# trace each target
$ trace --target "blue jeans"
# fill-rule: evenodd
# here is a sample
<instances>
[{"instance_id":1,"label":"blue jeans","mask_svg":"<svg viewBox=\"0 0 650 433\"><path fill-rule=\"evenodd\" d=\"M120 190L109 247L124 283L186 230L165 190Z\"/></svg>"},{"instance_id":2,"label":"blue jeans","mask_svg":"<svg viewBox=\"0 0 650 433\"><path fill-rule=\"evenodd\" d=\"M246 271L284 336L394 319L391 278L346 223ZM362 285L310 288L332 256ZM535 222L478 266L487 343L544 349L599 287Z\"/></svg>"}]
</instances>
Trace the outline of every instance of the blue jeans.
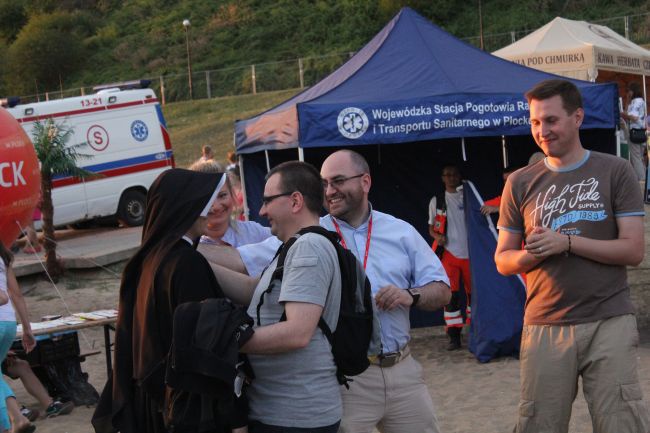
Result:
<instances>
[{"instance_id":1,"label":"blue jeans","mask_svg":"<svg viewBox=\"0 0 650 433\"><path fill-rule=\"evenodd\" d=\"M5 359L10 348L15 338L16 334L17 323L14 321L0 321L0 362ZM5 380L5 379L1 372L0 375L0 425L2 428L7 430L11 428L6 405L6 399L10 397L14 397L14 393Z\"/></svg>"},{"instance_id":2,"label":"blue jeans","mask_svg":"<svg viewBox=\"0 0 650 433\"><path fill-rule=\"evenodd\" d=\"M322 427L308 428L288 427L269 425L257 421L253 421L248 425L249 433L337 433L341 421L339 421L329 426Z\"/></svg>"}]
</instances>

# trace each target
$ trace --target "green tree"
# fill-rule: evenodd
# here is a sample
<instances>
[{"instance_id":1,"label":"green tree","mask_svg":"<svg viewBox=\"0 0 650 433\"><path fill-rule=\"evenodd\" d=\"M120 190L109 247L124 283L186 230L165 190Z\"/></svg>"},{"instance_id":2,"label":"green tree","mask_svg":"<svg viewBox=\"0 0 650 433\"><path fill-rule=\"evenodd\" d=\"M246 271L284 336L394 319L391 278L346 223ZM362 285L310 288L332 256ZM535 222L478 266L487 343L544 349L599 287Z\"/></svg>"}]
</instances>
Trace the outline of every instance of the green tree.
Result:
<instances>
[{"instance_id":1,"label":"green tree","mask_svg":"<svg viewBox=\"0 0 650 433\"><path fill-rule=\"evenodd\" d=\"M0 62L0 95L4 95L9 96L7 90L6 83L4 79L6 71L6 65L4 62ZM6 58L8 48L4 41L0 40L0 59Z\"/></svg>"},{"instance_id":2,"label":"green tree","mask_svg":"<svg viewBox=\"0 0 650 433\"><path fill-rule=\"evenodd\" d=\"M27 24L22 29L13 43L9 48L7 55L8 60L6 74L8 86L16 93L34 91L34 79L40 89L49 90L58 89L62 81L75 72L82 66L85 54L83 39L91 30L92 24L84 13L56 13L32 16Z\"/></svg>"},{"instance_id":3,"label":"green tree","mask_svg":"<svg viewBox=\"0 0 650 433\"><path fill-rule=\"evenodd\" d=\"M72 129L56 123L51 117L43 123L36 121L33 128L32 139L38 158L40 162L42 203L41 208L43 223L44 244L46 261L46 269L55 282L63 272L63 267L56 255L56 242L53 221L54 211L52 199L52 178L58 175L86 178L94 174L77 166L77 160L91 157L77 151L87 143L67 145L72 133Z\"/></svg>"},{"instance_id":4,"label":"green tree","mask_svg":"<svg viewBox=\"0 0 650 433\"><path fill-rule=\"evenodd\" d=\"M14 40L21 29L27 23L27 15L22 1L10 0L0 0L0 37L9 42Z\"/></svg>"}]
</instances>

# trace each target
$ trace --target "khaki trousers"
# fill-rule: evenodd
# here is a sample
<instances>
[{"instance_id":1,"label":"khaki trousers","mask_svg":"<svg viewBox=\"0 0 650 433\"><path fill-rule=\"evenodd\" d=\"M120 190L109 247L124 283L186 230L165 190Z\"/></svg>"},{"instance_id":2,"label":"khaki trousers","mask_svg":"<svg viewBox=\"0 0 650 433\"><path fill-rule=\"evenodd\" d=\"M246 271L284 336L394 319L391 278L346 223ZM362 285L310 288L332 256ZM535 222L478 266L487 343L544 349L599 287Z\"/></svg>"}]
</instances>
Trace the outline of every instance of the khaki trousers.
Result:
<instances>
[{"instance_id":1,"label":"khaki trousers","mask_svg":"<svg viewBox=\"0 0 650 433\"><path fill-rule=\"evenodd\" d=\"M638 335L635 316L624 315L589 323L562 326L540 325L528 325L523 328L520 360L521 376L521 396L518 422L514 431L518 433L567 433L571 414L572 404L577 394L578 376L582 376L584 394L591 415L594 433L646 433L650 431L648 408L643 398L637 373L637 357Z\"/></svg>"},{"instance_id":2,"label":"khaki trousers","mask_svg":"<svg viewBox=\"0 0 650 433\"><path fill-rule=\"evenodd\" d=\"M371 433L376 426L381 433L439 433L437 422L432 401L423 378L422 366L410 355L391 367L383 368L372 364L363 374L353 377L349 391L342 386L343 414L339 433Z\"/></svg>"}]
</instances>

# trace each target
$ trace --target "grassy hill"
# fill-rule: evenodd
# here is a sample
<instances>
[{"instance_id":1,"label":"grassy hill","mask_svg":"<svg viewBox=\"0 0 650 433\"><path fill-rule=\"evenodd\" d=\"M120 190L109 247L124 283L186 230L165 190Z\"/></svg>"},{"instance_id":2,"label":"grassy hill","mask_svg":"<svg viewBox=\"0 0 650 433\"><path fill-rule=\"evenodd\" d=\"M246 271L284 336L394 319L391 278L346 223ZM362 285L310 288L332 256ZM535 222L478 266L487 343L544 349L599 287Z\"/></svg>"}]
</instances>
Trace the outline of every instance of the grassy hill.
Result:
<instances>
[{"instance_id":1,"label":"grassy hill","mask_svg":"<svg viewBox=\"0 0 650 433\"><path fill-rule=\"evenodd\" d=\"M230 68L220 79L232 89L249 87L248 65L357 51L404 6L410 6L439 26L459 37L473 37L479 34L478 1L439 0L184 0L180 2L171 0L0 0L0 90L0 94L30 95L37 91L50 91L137 78L184 74L187 69L187 41L190 47L194 72ZM597 20L649 12L648 2L642 0L482 0L483 27L486 38L486 49L493 50L510 42L510 31L518 31L517 37L546 23L556 16L578 19ZM649 41L650 15L633 17L631 24L633 40L642 42L645 36ZM295 80L295 71L284 75L276 73L276 80ZM611 23L619 33L623 31L623 19ZM192 23L187 32L181 23L187 18ZM274 89L293 87L285 84Z\"/></svg>"},{"instance_id":2,"label":"grassy hill","mask_svg":"<svg viewBox=\"0 0 650 433\"><path fill-rule=\"evenodd\" d=\"M227 152L233 150L234 121L251 117L265 110L274 106L297 93L298 89L283 91L263 93L255 95L234 96L167 104L162 110L166 119L175 156L175 160L178 167L186 167L200 157L201 147L206 144L212 145L217 160L225 161Z\"/></svg>"}]
</instances>

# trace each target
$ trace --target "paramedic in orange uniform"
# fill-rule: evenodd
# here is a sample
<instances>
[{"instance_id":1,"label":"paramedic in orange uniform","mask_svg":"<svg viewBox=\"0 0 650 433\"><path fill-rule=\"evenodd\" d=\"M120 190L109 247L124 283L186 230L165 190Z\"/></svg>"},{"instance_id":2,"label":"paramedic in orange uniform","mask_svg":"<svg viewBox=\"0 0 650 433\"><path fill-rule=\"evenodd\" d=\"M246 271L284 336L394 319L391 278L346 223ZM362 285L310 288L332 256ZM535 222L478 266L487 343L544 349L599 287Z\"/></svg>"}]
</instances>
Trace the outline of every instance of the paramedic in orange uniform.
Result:
<instances>
[{"instance_id":1,"label":"paramedic in orange uniform","mask_svg":"<svg viewBox=\"0 0 650 433\"><path fill-rule=\"evenodd\" d=\"M444 314L446 329L449 339L447 350L458 350L461 346L461 333L464 322L460 308L460 295L459 291L461 278L467 295L466 318L466 324L469 325L471 318L471 281L467 237L467 230L465 221L462 184L462 178L458 167L454 165L445 165L442 171L442 180L445 187L444 195L435 196L431 199L429 207L429 232L434 239L432 247L440 257L451 284L452 297L450 303L444 308Z\"/></svg>"}]
</instances>

